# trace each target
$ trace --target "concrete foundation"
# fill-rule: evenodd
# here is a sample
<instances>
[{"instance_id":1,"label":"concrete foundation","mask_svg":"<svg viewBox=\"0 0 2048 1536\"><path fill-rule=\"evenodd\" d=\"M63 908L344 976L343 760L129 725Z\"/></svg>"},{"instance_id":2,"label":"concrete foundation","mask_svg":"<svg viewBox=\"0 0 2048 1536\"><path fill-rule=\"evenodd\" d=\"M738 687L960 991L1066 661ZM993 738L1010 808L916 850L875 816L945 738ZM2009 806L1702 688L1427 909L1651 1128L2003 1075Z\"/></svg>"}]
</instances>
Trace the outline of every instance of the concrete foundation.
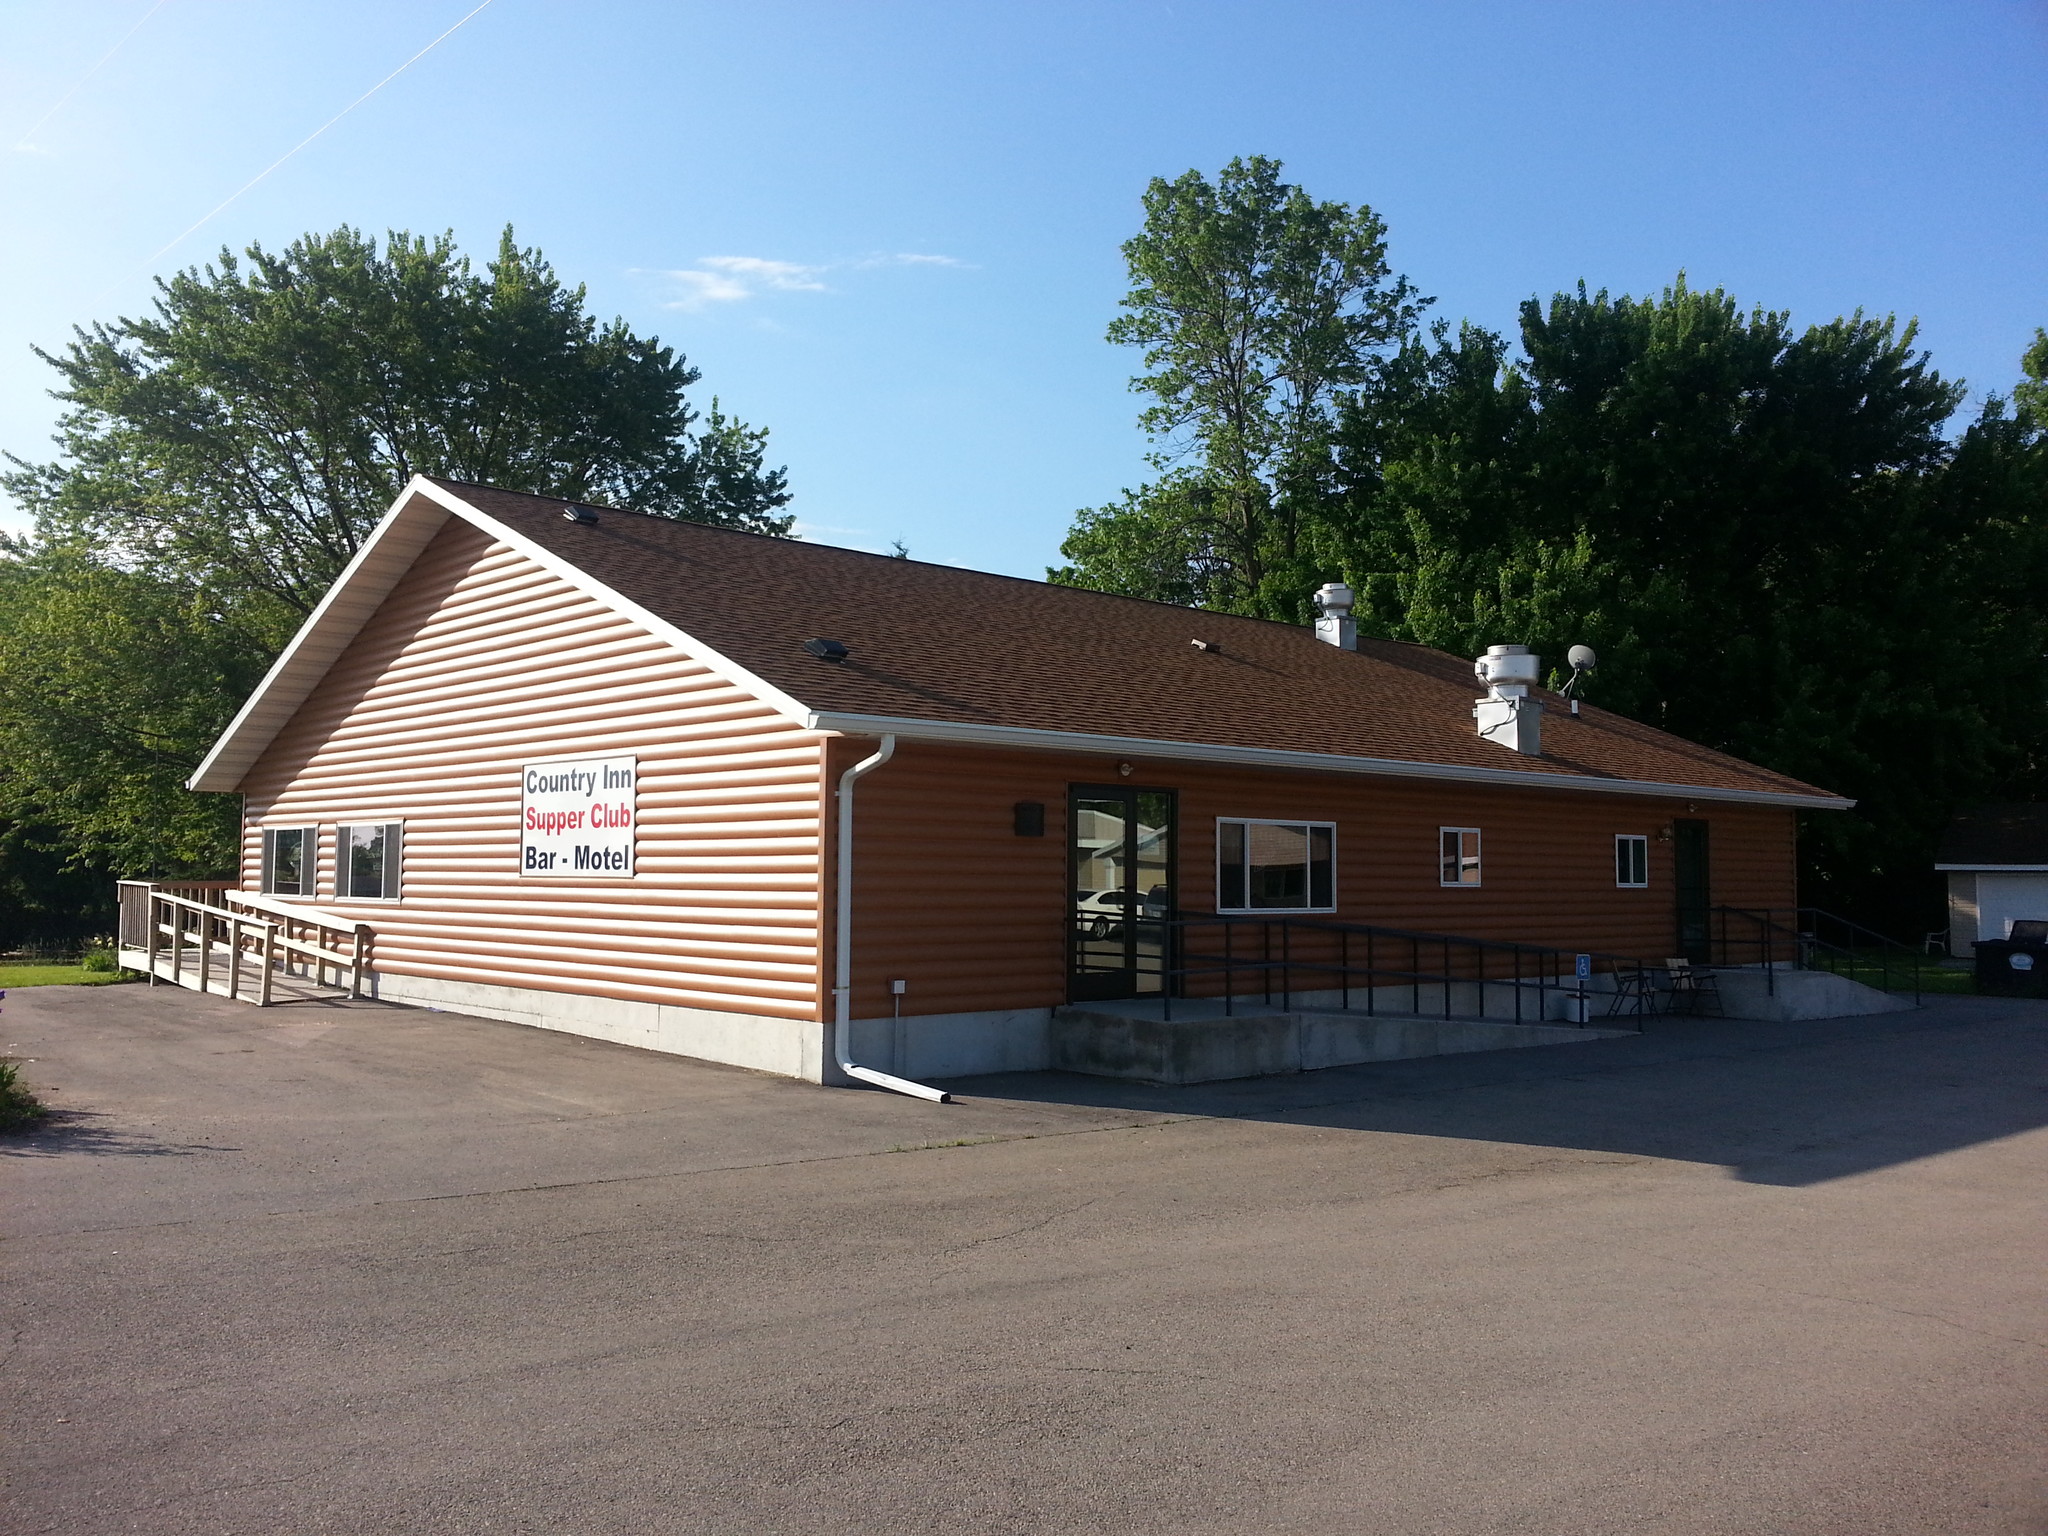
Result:
<instances>
[{"instance_id":1,"label":"concrete foundation","mask_svg":"<svg viewBox=\"0 0 2048 1536\"><path fill-rule=\"evenodd\" d=\"M1580 1042L1629 1033L1618 1029L1352 1013L1252 1011L1225 1017L1219 1008L1182 1003L1173 1021L1160 1020L1157 1002L1123 1007L1114 1004L1055 1009L1049 1029L1053 1069L1171 1084L1187 1084L1315 1070L1326 1067L1477 1051Z\"/></svg>"},{"instance_id":2,"label":"concrete foundation","mask_svg":"<svg viewBox=\"0 0 2048 1536\"><path fill-rule=\"evenodd\" d=\"M1301 991L1273 1004L1245 1001L1229 1019L1214 1002L1176 1001L1174 1022L1160 1022L1158 1000L854 1020L853 1052L856 1062L916 1080L1053 1069L1168 1083L1192 1083L1297 1072L1331 1066L1588 1040L1629 1031L1607 1027L1612 978L1594 977L1584 999L1562 990L1519 988L1524 1024L1511 1023L1519 990L1500 983L1421 987L1419 1014L1415 989L1400 985L1373 989L1374 1017L1364 1015L1365 989L1353 989L1347 999L1337 991ZM378 999L540 1027L825 1084L846 1085L834 1062L830 1023L378 972L371 975L370 994ZM1912 1007L1909 1001L1825 972L1724 970L1717 973L1727 1018L1786 1021L1879 1014ZM121 963L143 970L146 956L123 950ZM1488 1019L1440 1017L1446 1003L1455 1013L1491 1015Z\"/></svg>"}]
</instances>

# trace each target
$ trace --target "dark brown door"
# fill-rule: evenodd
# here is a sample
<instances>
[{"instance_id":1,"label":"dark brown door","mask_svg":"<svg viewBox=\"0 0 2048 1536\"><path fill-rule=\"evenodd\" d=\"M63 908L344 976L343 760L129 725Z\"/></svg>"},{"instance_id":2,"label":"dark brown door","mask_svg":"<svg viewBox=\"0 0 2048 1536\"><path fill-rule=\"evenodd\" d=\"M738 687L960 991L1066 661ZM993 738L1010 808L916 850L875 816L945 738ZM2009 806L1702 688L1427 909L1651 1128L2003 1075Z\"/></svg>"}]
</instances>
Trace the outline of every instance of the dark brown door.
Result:
<instances>
[{"instance_id":1,"label":"dark brown door","mask_svg":"<svg viewBox=\"0 0 2048 1536\"><path fill-rule=\"evenodd\" d=\"M1676 819L1673 823L1673 878L1676 896L1676 952L1699 964L1711 964L1711 889L1709 851L1709 823L1702 819Z\"/></svg>"},{"instance_id":2,"label":"dark brown door","mask_svg":"<svg viewBox=\"0 0 2048 1536\"><path fill-rule=\"evenodd\" d=\"M1175 797L1173 791L1112 786L1073 786L1070 790L1069 825L1070 830L1069 995L1074 1002L1156 995L1165 986L1175 875Z\"/></svg>"}]
</instances>

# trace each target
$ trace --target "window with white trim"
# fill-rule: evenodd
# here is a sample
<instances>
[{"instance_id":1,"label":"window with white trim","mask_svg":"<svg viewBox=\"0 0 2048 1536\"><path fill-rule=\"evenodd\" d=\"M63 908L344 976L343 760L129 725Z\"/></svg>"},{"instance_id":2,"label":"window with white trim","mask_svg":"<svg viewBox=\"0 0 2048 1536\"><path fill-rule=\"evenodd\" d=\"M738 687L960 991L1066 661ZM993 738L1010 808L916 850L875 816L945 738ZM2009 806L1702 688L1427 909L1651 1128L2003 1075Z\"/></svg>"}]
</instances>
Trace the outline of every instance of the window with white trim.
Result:
<instances>
[{"instance_id":1,"label":"window with white trim","mask_svg":"<svg viewBox=\"0 0 2048 1536\"><path fill-rule=\"evenodd\" d=\"M1648 870L1649 836L1624 834L1615 836L1615 858L1616 886L1624 888L1645 888L1649 885Z\"/></svg>"},{"instance_id":2,"label":"window with white trim","mask_svg":"<svg viewBox=\"0 0 2048 1536\"><path fill-rule=\"evenodd\" d=\"M1335 910L1334 877L1335 823L1297 822L1239 818L1217 819L1217 911L1222 912L1306 912Z\"/></svg>"},{"instance_id":3,"label":"window with white trim","mask_svg":"<svg viewBox=\"0 0 2048 1536\"><path fill-rule=\"evenodd\" d=\"M318 829L314 827L267 827L262 830L262 864L260 885L263 893L313 896L318 860Z\"/></svg>"},{"instance_id":4,"label":"window with white trim","mask_svg":"<svg viewBox=\"0 0 2048 1536\"><path fill-rule=\"evenodd\" d=\"M402 823L344 825L337 827L336 897L351 899L397 899L399 892L401 861Z\"/></svg>"},{"instance_id":5,"label":"window with white trim","mask_svg":"<svg viewBox=\"0 0 2048 1536\"><path fill-rule=\"evenodd\" d=\"M1441 827L1440 832L1440 885L1478 887L1481 883L1481 832L1475 828Z\"/></svg>"}]
</instances>

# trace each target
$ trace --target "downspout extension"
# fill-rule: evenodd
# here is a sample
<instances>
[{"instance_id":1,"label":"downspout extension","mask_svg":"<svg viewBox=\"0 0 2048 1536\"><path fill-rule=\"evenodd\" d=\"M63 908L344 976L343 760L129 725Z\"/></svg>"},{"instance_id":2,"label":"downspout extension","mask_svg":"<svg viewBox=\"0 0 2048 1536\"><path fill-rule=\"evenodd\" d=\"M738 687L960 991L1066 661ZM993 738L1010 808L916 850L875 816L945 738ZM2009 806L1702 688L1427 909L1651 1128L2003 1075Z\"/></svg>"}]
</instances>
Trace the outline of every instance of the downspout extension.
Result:
<instances>
[{"instance_id":1,"label":"downspout extension","mask_svg":"<svg viewBox=\"0 0 2048 1536\"><path fill-rule=\"evenodd\" d=\"M897 739L891 734L882 736L877 752L846 769L839 778L837 811L838 847L836 878L836 922L834 1008L834 1048L838 1066L847 1076L892 1091L943 1103L951 1101L944 1091L855 1064L851 1058L850 1000L852 961L852 877L854 789L859 779L891 760Z\"/></svg>"}]
</instances>

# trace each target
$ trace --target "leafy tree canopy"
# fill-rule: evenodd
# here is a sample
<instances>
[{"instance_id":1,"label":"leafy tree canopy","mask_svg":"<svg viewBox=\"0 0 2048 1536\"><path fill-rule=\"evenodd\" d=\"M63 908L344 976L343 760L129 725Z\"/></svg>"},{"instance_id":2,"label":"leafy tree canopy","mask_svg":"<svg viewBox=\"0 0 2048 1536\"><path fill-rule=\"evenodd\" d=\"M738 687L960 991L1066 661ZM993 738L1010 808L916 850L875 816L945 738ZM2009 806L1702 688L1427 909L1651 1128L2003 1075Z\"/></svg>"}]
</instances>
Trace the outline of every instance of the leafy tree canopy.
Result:
<instances>
[{"instance_id":1,"label":"leafy tree canopy","mask_svg":"<svg viewBox=\"0 0 2048 1536\"><path fill-rule=\"evenodd\" d=\"M1076 564L1051 573L1056 581L1121 588L1132 562L1153 563L1169 549L1186 563L1167 587L1229 611L1299 617L1304 527L1330 489L1332 431L1343 393L1367 380L1376 352L1406 337L1427 302L1388 267L1384 224L1370 208L1315 201L1280 179L1280 162L1257 156L1230 162L1212 185L1199 171L1152 183L1144 196L1145 227L1122 248L1132 284L1107 339L1142 348L1145 371L1131 386L1154 399L1139 419L1158 447L1151 459L1166 477L1116 505L1089 512L1063 552Z\"/></svg>"},{"instance_id":2,"label":"leafy tree canopy","mask_svg":"<svg viewBox=\"0 0 2048 1536\"><path fill-rule=\"evenodd\" d=\"M1145 346L1158 481L1077 516L1052 579L1156 600L1301 620L1319 583L1340 577L1359 589L1361 628L1466 654L1517 640L1554 659L1581 641L1601 654L1593 697L1609 707L1859 799L1855 814L1810 817L1804 854L1808 897L1908 928L1932 925L1931 845L1960 801L2048 796L2048 708L2030 659L2048 647L2048 330L2036 333L2010 406L1995 399L1956 436L1948 427L1964 391L1933 368L1910 326L1858 313L1809 327L1685 281L1643 299L1578 289L1523 304L1513 340L1470 325L1419 332L1412 288L1386 275L1384 227L1367 210L1315 203L1260 160L1233 162L1213 188L1196 173L1148 191L1142 233L1124 247L1134 286L1110 338Z\"/></svg>"},{"instance_id":3,"label":"leafy tree canopy","mask_svg":"<svg viewBox=\"0 0 2048 1536\"><path fill-rule=\"evenodd\" d=\"M82 328L62 353L40 353L59 373L61 457L40 465L15 458L0 482L36 519L33 537L0 544L0 855L30 837L116 873L216 873L233 860L234 802L185 792L181 782L413 473L437 474L773 534L790 530L785 472L765 467L766 433L688 399L699 373L669 347L587 314L583 289L565 287L538 253L517 246L509 229L481 274L443 237L392 233L382 246L347 227L270 253L258 247L160 282L152 315Z\"/></svg>"},{"instance_id":4,"label":"leafy tree canopy","mask_svg":"<svg viewBox=\"0 0 2048 1536\"><path fill-rule=\"evenodd\" d=\"M685 396L700 374L670 348L587 314L584 289L565 287L544 260L505 232L495 259L479 274L446 235L430 239L394 231L383 246L345 227L271 253L258 246L160 282L154 315L84 328L61 354L39 353L62 377L61 460L40 467L14 461L4 486L53 534L84 533L108 558L132 558L281 604L290 623L309 612L406 480L419 472L773 533L789 531L784 471L764 469L765 435L712 408L701 417Z\"/></svg>"}]
</instances>

